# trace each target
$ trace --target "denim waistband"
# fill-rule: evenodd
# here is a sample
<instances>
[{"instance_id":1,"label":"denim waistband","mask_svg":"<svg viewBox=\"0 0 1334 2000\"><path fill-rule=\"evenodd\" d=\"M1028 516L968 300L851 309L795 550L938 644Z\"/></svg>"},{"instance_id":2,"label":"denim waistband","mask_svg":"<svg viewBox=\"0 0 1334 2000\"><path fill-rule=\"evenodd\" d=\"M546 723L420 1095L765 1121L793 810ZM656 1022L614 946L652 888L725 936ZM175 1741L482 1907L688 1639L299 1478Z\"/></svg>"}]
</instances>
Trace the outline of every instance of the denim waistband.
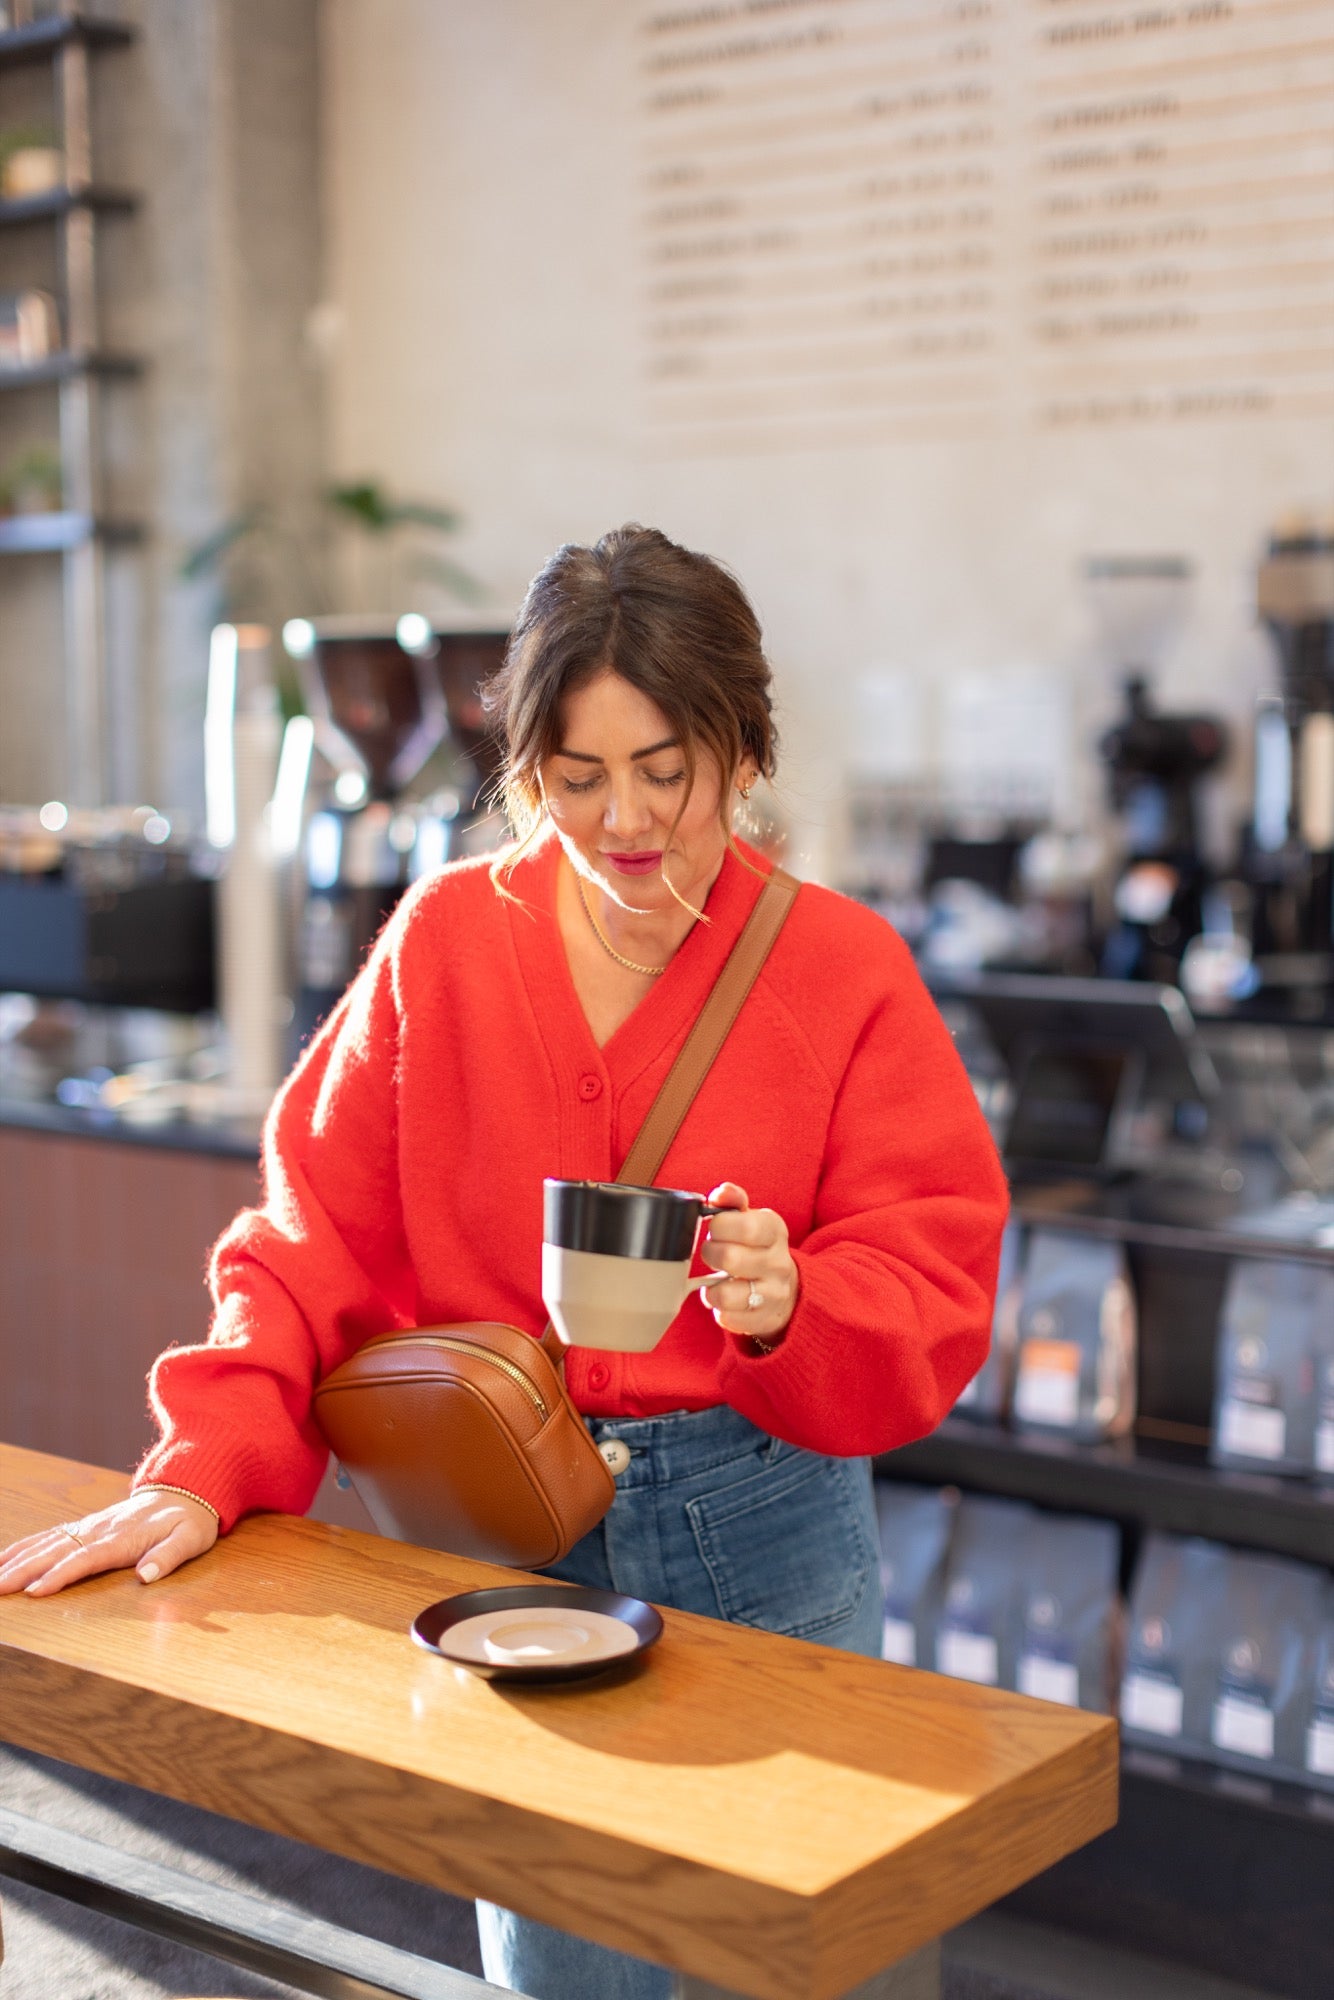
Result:
<instances>
[{"instance_id":1,"label":"denim waistband","mask_svg":"<svg viewBox=\"0 0 1334 2000\"><path fill-rule=\"evenodd\" d=\"M776 1445L767 1434L728 1406L722 1405L696 1412L680 1410L649 1418L588 1417L586 1421L592 1437L600 1445L612 1438L619 1438L631 1452L631 1462L617 1478L618 1488L660 1486L687 1479Z\"/></svg>"}]
</instances>

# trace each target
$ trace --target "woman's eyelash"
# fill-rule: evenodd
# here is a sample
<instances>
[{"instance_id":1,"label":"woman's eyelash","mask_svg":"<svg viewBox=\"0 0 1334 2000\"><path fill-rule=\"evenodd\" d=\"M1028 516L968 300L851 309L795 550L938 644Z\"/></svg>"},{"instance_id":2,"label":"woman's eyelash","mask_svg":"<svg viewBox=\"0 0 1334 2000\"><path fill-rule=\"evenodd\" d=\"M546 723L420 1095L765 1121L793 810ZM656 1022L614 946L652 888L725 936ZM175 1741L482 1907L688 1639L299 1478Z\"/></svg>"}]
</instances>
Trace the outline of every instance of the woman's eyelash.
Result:
<instances>
[{"instance_id":1,"label":"woman's eyelash","mask_svg":"<svg viewBox=\"0 0 1334 2000\"><path fill-rule=\"evenodd\" d=\"M578 794L590 792L601 780L600 773L583 781L564 780L564 790L570 794ZM644 773L652 785L669 788L679 785L685 777L685 771L681 770L673 774L662 776L652 773Z\"/></svg>"}]
</instances>

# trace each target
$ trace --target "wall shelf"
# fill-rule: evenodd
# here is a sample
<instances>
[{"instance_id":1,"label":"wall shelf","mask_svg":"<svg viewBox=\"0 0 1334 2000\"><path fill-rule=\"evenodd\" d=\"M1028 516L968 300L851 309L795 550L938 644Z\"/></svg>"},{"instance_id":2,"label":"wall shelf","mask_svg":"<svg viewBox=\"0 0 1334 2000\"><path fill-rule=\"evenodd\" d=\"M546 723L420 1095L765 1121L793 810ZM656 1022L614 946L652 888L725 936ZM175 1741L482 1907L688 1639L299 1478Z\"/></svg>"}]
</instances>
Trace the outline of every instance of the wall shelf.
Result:
<instances>
[{"instance_id":1,"label":"wall shelf","mask_svg":"<svg viewBox=\"0 0 1334 2000\"><path fill-rule=\"evenodd\" d=\"M134 32L128 25L100 17L75 13L45 18L0 32L0 68L40 61L73 42L92 47L127 46L134 38Z\"/></svg>"},{"instance_id":2,"label":"wall shelf","mask_svg":"<svg viewBox=\"0 0 1334 2000\"><path fill-rule=\"evenodd\" d=\"M106 352L79 354L60 352L18 367L0 367L0 392L65 382L85 375L130 377L141 372L143 363L136 357Z\"/></svg>"},{"instance_id":3,"label":"wall shelf","mask_svg":"<svg viewBox=\"0 0 1334 2000\"><path fill-rule=\"evenodd\" d=\"M94 155L96 57L134 44L137 30L128 23L78 11L76 5L34 19L34 0L10 0L5 14L15 24L0 34L0 71L22 64L49 66L54 90L55 143L62 155L65 186L0 204L0 225L11 228L54 219L55 289L60 299L66 350L0 374L0 391L17 392L50 385L56 389L63 512L0 518L0 554L59 553L66 769L60 795L81 806L103 803L111 791L110 667L105 558L108 543L138 540L142 529L118 517L108 488L104 421L107 383L139 373L139 360L103 349L97 256L100 229L107 216L134 206L131 194L100 182Z\"/></svg>"},{"instance_id":4,"label":"wall shelf","mask_svg":"<svg viewBox=\"0 0 1334 2000\"><path fill-rule=\"evenodd\" d=\"M1334 1488L1311 1481L1212 1467L1203 1448L1130 1438L1105 1444L1083 1444L1060 1438L1015 1433L990 1424L952 1416L928 1437L876 1460L880 1476L934 1485L949 1484L1077 1513L1101 1515L1153 1529L1193 1535L1327 1565L1334 1559Z\"/></svg>"},{"instance_id":5,"label":"wall shelf","mask_svg":"<svg viewBox=\"0 0 1334 2000\"><path fill-rule=\"evenodd\" d=\"M55 511L0 517L0 554L25 554L69 551L96 542L131 543L141 538L143 530L139 523L98 518L83 513Z\"/></svg>"},{"instance_id":6,"label":"wall shelf","mask_svg":"<svg viewBox=\"0 0 1334 2000\"><path fill-rule=\"evenodd\" d=\"M39 194L13 199L0 199L0 227L18 226L66 216L77 210L90 210L102 214L131 212L137 205L139 197L130 191L107 187L90 186L79 189L57 188Z\"/></svg>"}]
</instances>

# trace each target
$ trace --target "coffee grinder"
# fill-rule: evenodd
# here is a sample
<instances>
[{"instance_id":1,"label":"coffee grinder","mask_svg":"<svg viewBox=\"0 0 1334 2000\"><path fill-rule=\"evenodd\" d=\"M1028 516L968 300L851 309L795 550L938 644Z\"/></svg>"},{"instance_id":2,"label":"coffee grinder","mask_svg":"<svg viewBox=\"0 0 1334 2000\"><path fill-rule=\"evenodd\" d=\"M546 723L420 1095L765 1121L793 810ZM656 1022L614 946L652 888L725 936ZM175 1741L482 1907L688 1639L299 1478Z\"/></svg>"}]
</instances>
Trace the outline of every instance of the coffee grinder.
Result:
<instances>
[{"instance_id":1,"label":"coffee grinder","mask_svg":"<svg viewBox=\"0 0 1334 2000\"><path fill-rule=\"evenodd\" d=\"M1323 991L1334 981L1334 519L1319 523L1297 518L1278 528L1258 572L1257 598L1260 614L1274 641L1280 668L1280 693L1258 703L1255 726L1254 811L1244 844L1243 871L1251 888L1253 944L1258 968L1267 987Z\"/></svg>"},{"instance_id":2,"label":"coffee grinder","mask_svg":"<svg viewBox=\"0 0 1334 2000\"><path fill-rule=\"evenodd\" d=\"M326 776L318 787L307 786L296 932L294 1043L299 1048L345 990L390 911L410 882L457 855L495 844L500 829L483 796L497 760L488 743L478 683L499 664L508 637L502 622L490 617L483 630L437 631L426 618L410 613L395 621L342 618L291 621L283 628L284 647L297 666ZM455 753L445 783L411 796L433 755L448 738Z\"/></svg>"},{"instance_id":3,"label":"coffee grinder","mask_svg":"<svg viewBox=\"0 0 1334 2000\"><path fill-rule=\"evenodd\" d=\"M1202 779L1222 762L1230 743L1225 723L1213 715L1158 712L1149 692L1150 670L1180 626L1186 608L1192 572L1189 562L1177 557L1112 557L1090 559L1084 568L1088 591L1119 667L1125 705L1123 715L1103 734L1098 748L1108 771L1110 801L1120 823L1122 853L1112 888L1112 917L1102 943L1099 969L1105 977L1175 982L1184 949L1203 927L1203 902L1210 875L1204 856L1199 814L1199 790Z\"/></svg>"}]
</instances>

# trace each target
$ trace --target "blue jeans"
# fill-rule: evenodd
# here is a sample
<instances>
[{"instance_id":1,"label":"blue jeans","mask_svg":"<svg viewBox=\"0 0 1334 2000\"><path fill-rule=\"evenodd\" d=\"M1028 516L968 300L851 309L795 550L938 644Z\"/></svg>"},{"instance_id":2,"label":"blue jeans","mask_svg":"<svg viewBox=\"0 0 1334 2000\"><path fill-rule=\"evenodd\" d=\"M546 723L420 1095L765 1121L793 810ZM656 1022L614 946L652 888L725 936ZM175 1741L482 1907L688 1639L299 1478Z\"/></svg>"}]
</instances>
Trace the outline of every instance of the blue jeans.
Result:
<instances>
[{"instance_id":1,"label":"blue jeans","mask_svg":"<svg viewBox=\"0 0 1334 2000\"><path fill-rule=\"evenodd\" d=\"M589 1426L598 1444L619 1437L632 1453L609 1513L548 1575L567 1581L612 1589L672 1607L798 1637L875 1657L881 1649L877 1527L869 1460L825 1458L770 1438L728 1407L647 1419L592 1419ZM663 1968L594 1944L487 1903L477 1905L484 1974L491 1982L536 2000L668 2000L673 1976Z\"/></svg>"}]
</instances>

